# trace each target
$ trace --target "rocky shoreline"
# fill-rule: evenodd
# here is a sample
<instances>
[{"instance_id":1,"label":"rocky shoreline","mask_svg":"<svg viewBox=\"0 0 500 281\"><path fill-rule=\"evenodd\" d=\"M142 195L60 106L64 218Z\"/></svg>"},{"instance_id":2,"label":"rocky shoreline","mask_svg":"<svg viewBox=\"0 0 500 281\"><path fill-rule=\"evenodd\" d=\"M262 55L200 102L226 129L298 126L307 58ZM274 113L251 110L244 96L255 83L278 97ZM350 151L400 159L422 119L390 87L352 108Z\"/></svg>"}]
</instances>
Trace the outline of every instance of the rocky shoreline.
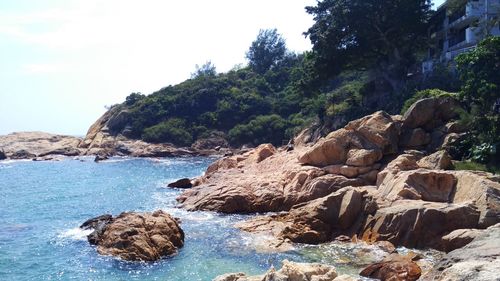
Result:
<instances>
[{"instance_id":1,"label":"rocky shoreline","mask_svg":"<svg viewBox=\"0 0 500 281\"><path fill-rule=\"evenodd\" d=\"M149 143L139 140L128 139L122 136L114 137L109 137L105 142L98 146L94 144L90 146L84 144L87 138L80 138L72 136L60 135L41 132L15 132L7 135L0 136L0 160L9 159L13 160L26 159L30 159L35 161L58 160L62 157L89 156L97 156L99 161L114 156L145 157L173 157L196 156L219 156L236 151L226 148L208 149L180 148L170 144L157 144Z\"/></svg>"},{"instance_id":2,"label":"rocky shoreline","mask_svg":"<svg viewBox=\"0 0 500 281\"><path fill-rule=\"evenodd\" d=\"M465 131L455 120L458 105L452 98L443 97L420 100L413 105L404 116L391 116L381 111L351 122L345 127L331 133L311 146L297 147L291 151L266 144L246 153L220 159L209 167L204 176L193 181L194 187L184 192L177 200L186 210L204 210L228 213L252 213L281 212L273 215L261 215L236 226L243 230L275 237L270 246L281 247L287 243L317 244L344 238L372 243L386 242L411 248L432 248L448 252L447 264L437 266L420 278L426 280L432 276L432 280L472 280L467 276L474 276L473 280L497 280L484 272L499 272L495 265L499 257L494 250L482 251L471 246L472 256L477 255L484 257L470 264L471 260L455 263L456 255L466 259L466 255L457 254L468 244L496 243L500 220L500 177L483 172L449 170L453 162L447 151L449 144L464 135ZM367 275L384 280L416 280L412 267L406 267L402 278L400 265L378 274L375 270ZM387 271L394 273L388 278ZM248 280L235 278L226 280Z\"/></svg>"},{"instance_id":3,"label":"rocky shoreline","mask_svg":"<svg viewBox=\"0 0 500 281\"><path fill-rule=\"evenodd\" d=\"M305 144L295 141L295 146L276 148L270 144L263 144L253 150L236 152L226 149L185 149L166 144L151 144L108 133L113 122L106 114L93 125L84 139L35 132L17 133L0 137L0 157L15 159L29 158L42 160L53 155L75 156L80 155L151 157L186 156L218 154L228 154L209 166L203 176L195 179L182 179L170 185L176 188L183 188L183 192L177 199L179 207L191 211L212 211L229 214L259 214L234 226L246 232L270 236L267 247L274 251L285 251L296 243L319 244L333 241L377 245L386 251L384 258L360 271L361 276L383 280L498 280L500 257L500 177L491 173L453 170L453 161L447 150L452 142L466 135L466 130L456 121L458 105L451 97L423 99L413 104L404 116L388 114L380 111L354 121L311 144ZM90 244L96 245L98 253L133 261L153 261L174 254L183 246L184 234L178 220L161 211L150 213L123 213L116 217L105 215L87 221L80 227L94 230L88 237ZM281 270L272 268L262 276L247 276L243 273L232 273L217 277L216 281L284 280L305 281L318 280L358 280L358 276L338 276L334 267L328 265L296 263L284 260ZM424 269L418 255L397 253L396 248L401 246L419 249L435 249L447 253L444 259Z\"/></svg>"}]
</instances>

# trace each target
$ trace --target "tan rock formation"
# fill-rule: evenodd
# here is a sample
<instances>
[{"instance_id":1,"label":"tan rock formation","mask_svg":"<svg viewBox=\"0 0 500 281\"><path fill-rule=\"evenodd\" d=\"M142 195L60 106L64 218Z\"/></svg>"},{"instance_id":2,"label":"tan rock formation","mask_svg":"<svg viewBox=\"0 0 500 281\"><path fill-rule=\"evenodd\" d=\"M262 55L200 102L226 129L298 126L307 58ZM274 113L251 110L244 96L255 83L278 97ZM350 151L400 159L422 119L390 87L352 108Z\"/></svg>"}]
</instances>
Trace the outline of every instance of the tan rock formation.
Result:
<instances>
[{"instance_id":1,"label":"tan rock formation","mask_svg":"<svg viewBox=\"0 0 500 281\"><path fill-rule=\"evenodd\" d=\"M299 161L304 164L323 167L328 165L347 164L354 166L367 166L372 164L381 159L382 154L386 154L395 153L399 147L397 145L399 137L399 122L393 120L391 116L380 111L373 114L351 122L344 128L331 133L326 137L321 139L309 150L300 156Z\"/></svg>"},{"instance_id":2,"label":"tan rock formation","mask_svg":"<svg viewBox=\"0 0 500 281\"><path fill-rule=\"evenodd\" d=\"M439 248L439 242L442 236L456 229L469 228L476 228L479 218L479 213L471 204L456 204L429 202L417 200L398 200L390 207L379 208L375 214L368 217L361 234L362 239L369 242L380 241L388 241L396 245L402 245L407 247L416 248L430 247Z\"/></svg>"},{"instance_id":3,"label":"tan rock formation","mask_svg":"<svg viewBox=\"0 0 500 281\"><path fill-rule=\"evenodd\" d=\"M327 196L302 204L294 206L288 213L269 216L261 216L237 225L241 229L251 232L270 234L275 236L279 239L284 241L288 239L294 242L316 244L333 240L336 236L341 235L348 234L352 235L357 233L358 228L362 225L363 218L376 211L377 204L374 200L372 192L376 192L374 187L366 187L360 188L350 187L346 187Z\"/></svg>"},{"instance_id":4,"label":"tan rock formation","mask_svg":"<svg viewBox=\"0 0 500 281\"><path fill-rule=\"evenodd\" d=\"M89 235L89 242L97 245L97 251L103 255L112 255L126 260L135 261L154 261L166 256L171 255L176 253L178 248L182 247L184 242L184 234L176 219L162 211L156 211L152 213L144 213L124 212L115 218L105 217L90 222L89 225L96 229L94 234Z\"/></svg>"},{"instance_id":5,"label":"tan rock formation","mask_svg":"<svg viewBox=\"0 0 500 281\"><path fill-rule=\"evenodd\" d=\"M380 280L401 281L414 281L419 279L422 273L421 268L414 262L408 257L396 254L392 254L381 262L370 265L361 271L360 274L362 276Z\"/></svg>"},{"instance_id":6,"label":"tan rock formation","mask_svg":"<svg viewBox=\"0 0 500 281\"><path fill-rule=\"evenodd\" d=\"M381 194L385 198L390 200L407 199L420 200L436 202L451 202L455 186L457 181L454 175L448 172L432 170L419 169L417 170L403 171L396 174L396 175L385 177L385 178L378 188Z\"/></svg>"},{"instance_id":7,"label":"tan rock formation","mask_svg":"<svg viewBox=\"0 0 500 281\"><path fill-rule=\"evenodd\" d=\"M444 251L449 252L462 247L468 244L475 238L481 234L485 230L473 229L457 229L442 237L441 242L440 248Z\"/></svg>"},{"instance_id":8,"label":"tan rock formation","mask_svg":"<svg viewBox=\"0 0 500 281\"><path fill-rule=\"evenodd\" d=\"M335 267L316 263L300 263L284 260L282 263L282 268L278 270L271 268L268 272L261 276L248 276L243 273L233 273L222 275L217 277L212 281L331 281L336 280L337 274ZM349 280L344 276L342 280Z\"/></svg>"},{"instance_id":9,"label":"tan rock formation","mask_svg":"<svg viewBox=\"0 0 500 281\"><path fill-rule=\"evenodd\" d=\"M500 224L496 224L483 231L468 244L462 248L457 249L449 253L435 265L433 270L423 276L422 280L428 280L443 281L447 280L466 281L470 280L479 281L495 281L499 280L500 264Z\"/></svg>"},{"instance_id":10,"label":"tan rock formation","mask_svg":"<svg viewBox=\"0 0 500 281\"><path fill-rule=\"evenodd\" d=\"M71 136L57 135L41 132L18 132L7 135L0 136L0 151L3 151L6 157L13 159L20 159L42 157L49 155L58 155L75 156L80 154L78 147L82 139Z\"/></svg>"},{"instance_id":11,"label":"tan rock formation","mask_svg":"<svg viewBox=\"0 0 500 281\"><path fill-rule=\"evenodd\" d=\"M422 168L431 169L447 169L451 167L452 165L451 158L449 154L444 150L440 150L419 160L417 163L418 166Z\"/></svg>"},{"instance_id":12,"label":"tan rock formation","mask_svg":"<svg viewBox=\"0 0 500 281\"><path fill-rule=\"evenodd\" d=\"M196 187L186 191L177 199L187 210L209 210L230 213L245 213L289 210L293 205L322 197L336 191L341 187L365 185L365 181L361 179L350 179L341 175L329 175L322 169L310 166L302 166L297 160L297 155L303 152L305 148L298 148L288 152L284 151L276 152L270 156L258 162L262 149L258 148L241 155L232 156L220 159L210 166L203 177L198 180Z\"/></svg>"}]
</instances>

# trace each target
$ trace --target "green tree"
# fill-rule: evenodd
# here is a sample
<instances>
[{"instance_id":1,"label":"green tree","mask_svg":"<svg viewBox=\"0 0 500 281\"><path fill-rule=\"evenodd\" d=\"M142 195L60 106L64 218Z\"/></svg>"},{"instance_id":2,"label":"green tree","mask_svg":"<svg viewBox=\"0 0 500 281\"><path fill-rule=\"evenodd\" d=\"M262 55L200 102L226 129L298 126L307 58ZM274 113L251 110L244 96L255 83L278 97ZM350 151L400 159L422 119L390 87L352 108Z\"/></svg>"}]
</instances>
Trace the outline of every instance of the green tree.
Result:
<instances>
[{"instance_id":1,"label":"green tree","mask_svg":"<svg viewBox=\"0 0 500 281\"><path fill-rule=\"evenodd\" d=\"M216 75L217 73L215 65L210 61L207 61L206 63L201 66L198 65L198 63L195 67L195 72L191 74L191 78L193 79L199 77L212 77Z\"/></svg>"},{"instance_id":2,"label":"green tree","mask_svg":"<svg viewBox=\"0 0 500 281\"><path fill-rule=\"evenodd\" d=\"M260 30L258 35L255 41L253 41L246 55L250 66L254 71L260 74L264 73L282 61L286 56L287 50L285 40L277 31L277 29L268 29L264 30Z\"/></svg>"},{"instance_id":3,"label":"green tree","mask_svg":"<svg viewBox=\"0 0 500 281\"><path fill-rule=\"evenodd\" d=\"M380 75L391 85L394 90L398 90L407 75L409 67L416 61L416 53L426 47L427 22L432 13L430 0L319 0L316 6L306 8L307 12L313 15L315 23L306 33L311 40L316 58L316 67L319 72L328 78L344 70L351 68L355 69L374 68L378 70Z\"/></svg>"},{"instance_id":4,"label":"green tree","mask_svg":"<svg viewBox=\"0 0 500 281\"><path fill-rule=\"evenodd\" d=\"M460 99L467 108L470 114L470 127L472 131L471 136L475 138L474 144L472 151L486 151L478 147L490 147L493 153L496 147L500 148L500 42L500 37L489 37L479 43L476 49L470 52L462 54L456 58L457 67L462 83L462 88L460 92Z\"/></svg>"}]
</instances>

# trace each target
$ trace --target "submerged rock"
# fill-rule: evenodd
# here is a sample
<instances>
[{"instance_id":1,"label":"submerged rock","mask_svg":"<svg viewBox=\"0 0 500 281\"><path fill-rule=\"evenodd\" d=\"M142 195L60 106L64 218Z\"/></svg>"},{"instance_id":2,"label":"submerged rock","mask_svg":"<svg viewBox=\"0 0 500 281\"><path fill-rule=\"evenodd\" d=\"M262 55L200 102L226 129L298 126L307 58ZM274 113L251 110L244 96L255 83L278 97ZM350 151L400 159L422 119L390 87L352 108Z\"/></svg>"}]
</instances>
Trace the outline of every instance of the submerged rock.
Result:
<instances>
[{"instance_id":1,"label":"submerged rock","mask_svg":"<svg viewBox=\"0 0 500 281\"><path fill-rule=\"evenodd\" d=\"M340 279L335 279L338 275L334 267L317 263L300 263L284 260L282 263L282 268L278 270L271 268L266 274L259 276L248 276L243 273L233 273L222 275L217 277L212 281L322 281L345 280L349 280L344 276Z\"/></svg>"},{"instance_id":2,"label":"submerged rock","mask_svg":"<svg viewBox=\"0 0 500 281\"><path fill-rule=\"evenodd\" d=\"M154 261L166 256L171 255L176 253L178 248L182 247L184 243L184 233L180 227L178 221L163 211L159 210L152 213L145 213L125 212L114 218L109 215L100 216L89 220L82 224L81 228L95 230L88 237L89 242L97 246L97 250L99 254L116 256L125 260L136 261Z\"/></svg>"}]
</instances>

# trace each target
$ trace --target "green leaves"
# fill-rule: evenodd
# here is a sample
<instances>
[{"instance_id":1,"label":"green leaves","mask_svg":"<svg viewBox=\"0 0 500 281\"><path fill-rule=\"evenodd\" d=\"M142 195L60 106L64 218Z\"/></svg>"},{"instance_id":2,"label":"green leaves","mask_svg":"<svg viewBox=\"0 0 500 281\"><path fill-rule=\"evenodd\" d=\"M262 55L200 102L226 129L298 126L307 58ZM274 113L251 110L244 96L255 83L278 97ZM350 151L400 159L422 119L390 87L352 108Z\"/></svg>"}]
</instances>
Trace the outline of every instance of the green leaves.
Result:
<instances>
[{"instance_id":1,"label":"green leaves","mask_svg":"<svg viewBox=\"0 0 500 281\"><path fill-rule=\"evenodd\" d=\"M253 41L246 55L250 66L256 73L263 74L284 60L287 52L285 40L277 31L277 29L268 29L264 30L260 30L258 35L255 41Z\"/></svg>"},{"instance_id":2,"label":"green leaves","mask_svg":"<svg viewBox=\"0 0 500 281\"><path fill-rule=\"evenodd\" d=\"M391 75L400 79L406 75L407 68L415 61L415 53L425 47L427 23L431 13L431 1L427 0L325 0L317 2L317 6L306 8L307 12L313 15L315 23L305 34L310 37L316 57L316 66L319 72L326 77L335 75L348 68L355 69L379 67L391 71Z\"/></svg>"}]
</instances>

